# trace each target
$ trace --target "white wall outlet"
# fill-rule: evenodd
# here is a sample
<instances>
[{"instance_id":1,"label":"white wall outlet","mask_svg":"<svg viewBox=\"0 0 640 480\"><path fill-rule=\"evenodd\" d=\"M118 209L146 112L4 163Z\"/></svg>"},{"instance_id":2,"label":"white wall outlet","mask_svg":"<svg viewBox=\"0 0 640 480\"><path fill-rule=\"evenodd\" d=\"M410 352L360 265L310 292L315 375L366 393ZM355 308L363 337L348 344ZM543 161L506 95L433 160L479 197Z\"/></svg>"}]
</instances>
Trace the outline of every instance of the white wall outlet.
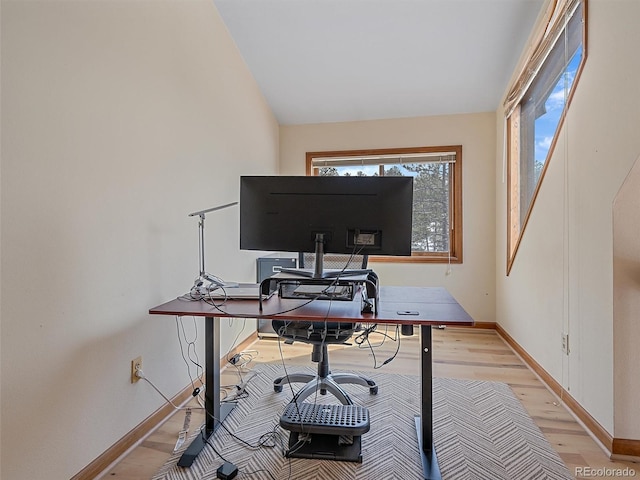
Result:
<instances>
[{"instance_id":1,"label":"white wall outlet","mask_svg":"<svg viewBox=\"0 0 640 480\"><path fill-rule=\"evenodd\" d=\"M562 350L565 355L569 355L570 351L569 344L569 334L563 333L562 334Z\"/></svg>"}]
</instances>

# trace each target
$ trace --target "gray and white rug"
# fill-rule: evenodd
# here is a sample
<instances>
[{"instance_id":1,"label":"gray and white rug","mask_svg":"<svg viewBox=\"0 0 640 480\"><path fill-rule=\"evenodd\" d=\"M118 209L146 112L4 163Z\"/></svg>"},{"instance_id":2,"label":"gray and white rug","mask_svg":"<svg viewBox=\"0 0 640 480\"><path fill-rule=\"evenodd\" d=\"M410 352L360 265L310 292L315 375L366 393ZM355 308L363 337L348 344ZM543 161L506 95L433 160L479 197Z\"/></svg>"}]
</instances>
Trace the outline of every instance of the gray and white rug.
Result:
<instances>
[{"instance_id":1,"label":"gray and white rug","mask_svg":"<svg viewBox=\"0 0 640 480\"><path fill-rule=\"evenodd\" d=\"M362 436L362 463L284 458L283 453L288 441L288 433L278 426L280 415L292 396L291 390L285 387L282 393L273 393L272 380L284 374L280 365L260 365L255 368L258 373L247 386L248 397L243 399L225 421L225 426L239 438L252 445L260 443L264 435L275 430L278 434L275 447L252 448L220 428L211 443L216 448L206 447L189 469L176 466L180 452L171 457L152 480L203 480L216 478L216 470L223 462L220 455L240 468L237 479L287 480L399 479L403 480L422 479L422 471L413 416L419 413L420 395L420 378L415 376L375 373L369 376L379 384L379 395L372 396L365 387L348 385L344 386L356 403L370 409L371 430ZM443 480L520 480L569 479L573 477L509 387L505 383L434 378L434 440ZM318 396L318 403L336 403L332 396ZM288 372L313 370L290 367ZM271 436L268 443L273 444Z\"/></svg>"}]
</instances>

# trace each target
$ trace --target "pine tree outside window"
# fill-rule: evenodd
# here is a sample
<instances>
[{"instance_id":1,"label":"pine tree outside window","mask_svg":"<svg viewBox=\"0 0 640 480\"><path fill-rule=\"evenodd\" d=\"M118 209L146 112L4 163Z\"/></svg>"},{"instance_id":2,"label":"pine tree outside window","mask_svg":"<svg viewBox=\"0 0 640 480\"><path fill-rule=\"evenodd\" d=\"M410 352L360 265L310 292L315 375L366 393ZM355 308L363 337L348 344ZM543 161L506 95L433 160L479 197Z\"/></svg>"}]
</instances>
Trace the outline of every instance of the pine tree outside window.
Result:
<instances>
[{"instance_id":1,"label":"pine tree outside window","mask_svg":"<svg viewBox=\"0 0 640 480\"><path fill-rule=\"evenodd\" d=\"M453 146L319 152L307 152L307 174L329 176L413 176L414 182L412 245L412 257L371 257L374 261L442 263L462 263L462 146Z\"/></svg>"}]
</instances>

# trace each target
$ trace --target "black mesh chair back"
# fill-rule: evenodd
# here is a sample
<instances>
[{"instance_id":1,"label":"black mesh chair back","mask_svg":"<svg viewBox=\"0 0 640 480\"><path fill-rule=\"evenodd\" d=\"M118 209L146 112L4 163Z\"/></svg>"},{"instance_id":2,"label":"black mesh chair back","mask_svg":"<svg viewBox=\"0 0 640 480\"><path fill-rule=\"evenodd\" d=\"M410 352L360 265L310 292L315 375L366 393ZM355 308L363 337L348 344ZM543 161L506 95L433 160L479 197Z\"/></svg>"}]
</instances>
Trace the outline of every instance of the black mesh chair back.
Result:
<instances>
[{"instance_id":1,"label":"black mesh chair back","mask_svg":"<svg viewBox=\"0 0 640 480\"><path fill-rule=\"evenodd\" d=\"M323 259L324 268L331 269L366 269L368 262L368 255L355 255L333 254L324 254ZM298 258L299 264L299 268L313 268L315 263L315 253L304 252L300 252Z\"/></svg>"}]
</instances>

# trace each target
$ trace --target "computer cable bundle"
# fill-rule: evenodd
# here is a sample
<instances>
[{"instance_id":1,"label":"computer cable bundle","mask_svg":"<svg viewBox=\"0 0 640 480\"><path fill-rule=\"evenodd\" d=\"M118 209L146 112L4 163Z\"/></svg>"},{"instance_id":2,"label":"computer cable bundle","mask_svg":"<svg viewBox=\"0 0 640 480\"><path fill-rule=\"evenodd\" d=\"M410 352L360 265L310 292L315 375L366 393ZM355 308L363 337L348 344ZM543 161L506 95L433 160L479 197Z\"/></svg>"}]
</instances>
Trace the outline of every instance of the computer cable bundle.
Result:
<instances>
[{"instance_id":1,"label":"computer cable bundle","mask_svg":"<svg viewBox=\"0 0 640 480\"><path fill-rule=\"evenodd\" d=\"M283 435L281 431L279 431L281 427L276 423L273 424L273 428L260 436L257 443L253 444L238 436L234 433L226 426L224 421L217 418L210 412L205 412L209 417L216 421L219 426L233 439L245 447L251 450L258 450L264 448L275 448L279 446L284 455L285 449ZM203 439L213 450L223 462L234 466L232 462L225 458L205 436L204 424L201 428L201 434ZM274 474L265 469L261 469L253 471L248 471L238 468L244 475L253 475L262 472L267 473L271 478L275 480ZM291 475L291 466L289 466L289 479Z\"/></svg>"},{"instance_id":2,"label":"computer cable bundle","mask_svg":"<svg viewBox=\"0 0 640 480\"><path fill-rule=\"evenodd\" d=\"M197 301L209 296L209 293L220 288L224 291L224 285L230 286L230 283L226 282L221 278L215 275L206 273L196 278L193 285L187 294L183 295L179 298L195 301ZM205 284L205 281L209 281L209 285Z\"/></svg>"},{"instance_id":3,"label":"computer cable bundle","mask_svg":"<svg viewBox=\"0 0 640 480\"><path fill-rule=\"evenodd\" d=\"M238 398L243 398L247 396L247 394L244 388L248 382L256 373L249 366L258 353L256 350L248 351L243 351L230 356L229 357L231 349L226 356L227 364L234 368L239 378L239 383L234 385L228 385L220 387L225 392L225 396L221 401L225 402L232 401ZM230 394L225 390L231 390Z\"/></svg>"},{"instance_id":4,"label":"computer cable bundle","mask_svg":"<svg viewBox=\"0 0 640 480\"><path fill-rule=\"evenodd\" d=\"M225 424L225 423L206 410L203 406L199 407L190 407L184 405L191 400L187 400L181 405L177 405L169 398L146 376L142 370L137 370L137 376L148 383L165 401L177 411L183 410L186 412L185 421L179 435L174 452L185 442L192 410L203 410L209 417L213 419L234 439L242 444L246 447L254 450L262 448L271 448L280 447L284 452L284 445L281 436L283 435L278 431L279 425L275 424L273 428L261 436L256 444L251 443L234 434ZM205 438L205 429L206 421L200 427L201 436L203 434L203 439L223 461L228 462L209 440ZM197 387L192 394L193 398L204 392L204 388ZM255 474L259 472L266 472L273 478L272 474L265 470L258 470L254 472L243 471L246 474ZM246 381L247 385L253 376L250 376ZM246 390L246 383L242 388Z\"/></svg>"},{"instance_id":5,"label":"computer cable bundle","mask_svg":"<svg viewBox=\"0 0 640 480\"><path fill-rule=\"evenodd\" d=\"M365 341L372 354L374 363L373 368L378 369L394 360L399 351L400 345L399 325L396 325L396 329L395 338L387 334L387 327L385 327L385 331L384 333L377 330L377 324L365 324L367 325L361 333L354 338L354 342L360 347L363 348ZM387 338L398 343L394 354L379 365L377 363L374 348L381 347ZM339 281L340 277L347 269L353 258L361 252L363 247L358 250L354 249L346 262L346 264L338 274L335 280L331 285L333 285ZM383 335L382 341L377 345L372 345L368 337L374 332ZM325 318L325 331L326 329L326 320Z\"/></svg>"},{"instance_id":6,"label":"computer cable bundle","mask_svg":"<svg viewBox=\"0 0 640 480\"><path fill-rule=\"evenodd\" d=\"M284 457L289 459L290 473L291 475L291 464L290 466L291 459L290 454L295 452L304 446L304 440L299 440L296 444L289 448L283 449L282 453ZM293 388L292 384L288 381L288 385L291 392L292 398L290 402L294 404L297 412L298 418L302 419L303 417L301 414L297 395ZM278 332L278 344L282 365L285 373L285 377L289 376L287 369L283 351L282 352L281 332ZM318 396L317 388L318 384L316 382L316 388L313 405L317 405L317 394ZM301 422L301 428L304 438L304 424ZM286 328L286 325L281 328Z\"/></svg>"},{"instance_id":7,"label":"computer cable bundle","mask_svg":"<svg viewBox=\"0 0 640 480\"><path fill-rule=\"evenodd\" d=\"M204 383L202 379L204 374L204 369L199 360L196 347L196 343L198 339L198 329L195 317L192 317L193 323L193 339L188 340L186 330L184 324L184 318L176 315L176 322L177 336L182 358L187 368L187 372L192 386L195 391L195 381L191 371L191 367L192 365L196 367L196 379L200 381L201 384ZM186 355L183 345L183 339L186 345Z\"/></svg>"},{"instance_id":8,"label":"computer cable bundle","mask_svg":"<svg viewBox=\"0 0 640 480\"><path fill-rule=\"evenodd\" d=\"M304 424L302 421L300 425L302 437L297 443L290 447L285 451L283 451L283 455L289 459L289 464L290 466L291 459L290 455L295 453L305 445L306 440L305 439ZM290 321L286 321L283 327L278 333L278 346L285 377L289 376L285 362L281 339L283 336L283 330L287 328L288 325L296 322ZM327 320L330 312L332 300L330 298L328 305L327 311L324 322L324 333L322 336L322 342L320 346L321 355L324 350L324 343L328 330ZM296 411L298 418L302 419L297 393L294 390L292 385L289 381L288 383L292 396L291 402L295 405ZM318 404L318 395L319 377L316 381L316 387L314 395L313 404L314 406ZM319 361L323 361L324 359L320 357ZM315 297L312 301L317 299ZM338 277L335 282L340 278Z\"/></svg>"},{"instance_id":9,"label":"computer cable bundle","mask_svg":"<svg viewBox=\"0 0 640 480\"><path fill-rule=\"evenodd\" d=\"M229 315L231 313L223 309L224 305L226 305L229 299L226 291L223 287L219 287L215 290L221 290L224 295L222 298L215 298L208 292L201 295L193 295L191 292L178 297L179 300L190 301L202 301L210 305L222 314ZM288 313L294 311L307 305L319 298L322 295L320 294L312 298L304 300L304 302L282 311L273 313L272 315L278 315Z\"/></svg>"},{"instance_id":10,"label":"computer cable bundle","mask_svg":"<svg viewBox=\"0 0 640 480\"><path fill-rule=\"evenodd\" d=\"M195 387L195 381L191 372L190 366L194 364L197 368L196 373L201 383L204 372L198 358L197 352L195 348L198 337L198 329L195 316L193 317L194 327L193 338L188 338L183 319L184 318L176 316L176 323L181 354L187 366L189 377L194 388L193 396L197 398L200 407L209 417L214 419L230 436L251 449L279 447L284 451L281 435L277 430L280 426L274 424L274 428L261 436L255 445L248 442L231 432L222 421L214 417L212 413L206 411L202 397L204 393L204 385L199 388ZM235 347L246 325L246 319L244 319L243 327L239 331L226 354L227 362L234 367L241 381L237 385L221 386L222 402L234 401L248 397L247 386L256 373L247 368L258 352L254 350L241 352L232 356L230 354ZM146 381L170 404L177 410L185 410L185 421L182 429L179 433L174 451L178 450L185 442L188 431L192 407L177 406L152 383L141 371L140 376ZM213 444L203 437L203 439L223 461L232 465L216 449ZM273 474L265 470L258 470L253 472L242 471L246 475L256 474L260 472L266 472L273 479ZM200 427L203 436L206 422ZM187 345L185 354L183 342ZM228 389L232 390L229 394Z\"/></svg>"},{"instance_id":11,"label":"computer cable bundle","mask_svg":"<svg viewBox=\"0 0 640 480\"><path fill-rule=\"evenodd\" d=\"M366 324L368 325L359 335L355 337L354 341L358 346L360 348L369 348L372 354L374 364L373 368L378 369L394 360L399 352L401 335L400 334L400 327L397 323L395 326L395 337L391 337L387 332L389 326L385 326L385 332L378 331L378 324ZM378 366L374 348L382 347L387 339L397 342L396 349L392 356L388 358ZM382 341L377 344L371 344L369 338L374 332L383 336Z\"/></svg>"},{"instance_id":12,"label":"computer cable bundle","mask_svg":"<svg viewBox=\"0 0 640 480\"><path fill-rule=\"evenodd\" d=\"M194 324L194 335L193 339L188 339L184 323L183 317L176 316L177 335L182 357L187 367L188 373L193 389L193 396L196 397L201 409L204 409L204 401L202 397L204 393L203 382L202 378L204 374L204 370L199 361L196 349L196 342L198 338L198 326L195 317L192 317ZM229 363L234 366L238 374L240 381L238 384L225 386L221 386L221 394L223 394L222 402L227 402L247 397L246 386L256 373L248 369L244 370L254 358L253 352L242 352L232 357L239 359L234 362L229 361L229 354L236 344L246 325L246 318L242 329L239 331L226 356ZM177 409L183 409L173 404L149 379L143 377L164 399L170 403ZM201 387L196 387L194 378L191 372L191 364L196 366L197 379L200 381ZM186 425L179 435L179 441L186 433L187 428ZM185 416L185 425L187 416L190 416L191 408L186 408L187 412ZM187 344L186 353L183 346L183 342ZM228 393L229 388L232 392Z\"/></svg>"}]
</instances>

